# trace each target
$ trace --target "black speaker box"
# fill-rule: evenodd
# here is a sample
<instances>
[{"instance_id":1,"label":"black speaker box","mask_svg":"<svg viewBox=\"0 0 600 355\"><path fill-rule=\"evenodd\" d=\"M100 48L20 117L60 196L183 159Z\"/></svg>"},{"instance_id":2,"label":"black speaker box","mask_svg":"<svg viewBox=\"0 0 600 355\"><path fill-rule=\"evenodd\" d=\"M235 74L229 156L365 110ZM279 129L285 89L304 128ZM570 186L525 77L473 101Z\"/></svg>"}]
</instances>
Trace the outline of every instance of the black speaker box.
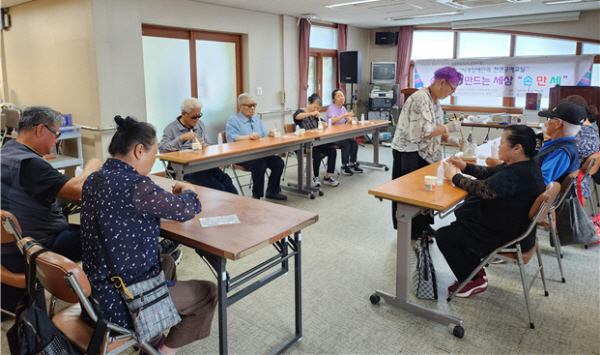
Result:
<instances>
[{"instance_id":1,"label":"black speaker box","mask_svg":"<svg viewBox=\"0 0 600 355\"><path fill-rule=\"evenodd\" d=\"M375 44L378 45L397 45L398 43L398 32L376 32L376 37Z\"/></svg>"},{"instance_id":2,"label":"black speaker box","mask_svg":"<svg viewBox=\"0 0 600 355\"><path fill-rule=\"evenodd\" d=\"M361 51L344 51L340 53L340 83L361 83L361 69L362 55Z\"/></svg>"}]
</instances>

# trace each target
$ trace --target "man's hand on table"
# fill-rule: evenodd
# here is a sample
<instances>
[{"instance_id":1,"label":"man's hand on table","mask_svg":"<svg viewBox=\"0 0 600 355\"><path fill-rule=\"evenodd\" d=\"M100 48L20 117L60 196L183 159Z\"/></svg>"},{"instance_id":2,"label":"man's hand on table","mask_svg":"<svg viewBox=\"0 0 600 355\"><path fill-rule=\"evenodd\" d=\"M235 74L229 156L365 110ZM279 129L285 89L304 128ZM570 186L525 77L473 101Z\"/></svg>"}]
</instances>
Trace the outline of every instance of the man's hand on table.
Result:
<instances>
[{"instance_id":1,"label":"man's hand on table","mask_svg":"<svg viewBox=\"0 0 600 355\"><path fill-rule=\"evenodd\" d=\"M187 190L195 192L194 189L193 185L192 185L188 183L179 182L175 182L173 186L172 187L172 193L176 195L180 195L185 191Z\"/></svg>"}]
</instances>

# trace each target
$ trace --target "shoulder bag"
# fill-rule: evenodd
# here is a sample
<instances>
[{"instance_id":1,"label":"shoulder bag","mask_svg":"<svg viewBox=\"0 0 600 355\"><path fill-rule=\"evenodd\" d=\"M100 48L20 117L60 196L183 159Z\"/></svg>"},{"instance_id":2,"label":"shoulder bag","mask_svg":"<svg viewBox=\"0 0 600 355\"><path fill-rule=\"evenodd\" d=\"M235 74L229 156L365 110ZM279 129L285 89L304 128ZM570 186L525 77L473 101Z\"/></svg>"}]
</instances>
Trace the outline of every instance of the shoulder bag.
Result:
<instances>
[{"instance_id":1,"label":"shoulder bag","mask_svg":"<svg viewBox=\"0 0 600 355\"><path fill-rule=\"evenodd\" d=\"M98 234L98 238L108 267L110 272L110 278L116 288L119 292L127 307L131 318L138 341L142 342L146 342L152 339L166 330L179 323L181 319L174 305L170 296L163 270L157 275L130 285L125 285L123 281L119 276L109 253L103 233L100 227L97 209L95 209L96 227ZM101 179L100 172L95 179L93 191L97 193L99 183ZM95 194L94 202L97 202L97 194Z\"/></svg>"},{"instance_id":2,"label":"shoulder bag","mask_svg":"<svg viewBox=\"0 0 600 355\"><path fill-rule=\"evenodd\" d=\"M415 292L417 298L422 299L437 300L438 298L436 275L429 249L428 240L428 235L424 231L422 237L415 244L414 248L415 258L413 274L413 285Z\"/></svg>"}]
</instances>

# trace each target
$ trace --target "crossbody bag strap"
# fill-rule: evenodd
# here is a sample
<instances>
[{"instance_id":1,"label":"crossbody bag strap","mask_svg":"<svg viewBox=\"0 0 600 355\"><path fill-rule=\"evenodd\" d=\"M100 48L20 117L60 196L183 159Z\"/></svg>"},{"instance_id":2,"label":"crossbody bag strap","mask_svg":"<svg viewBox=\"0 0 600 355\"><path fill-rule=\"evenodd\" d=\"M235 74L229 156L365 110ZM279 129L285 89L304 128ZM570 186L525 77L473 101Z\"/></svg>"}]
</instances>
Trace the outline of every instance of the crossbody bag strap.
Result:
<instances>
[{"instance_id":1,"label":"crossbody bag strap","mask_svg":"<svg viewBox=\"0 0 600 355\"><path fill-rule=\"evenodd\" d=\"M127 295L132 299L134 298L129 292L126 287L122 279L118 274L113 261L108 251L108 247L105 240L102 229L100 227L98 209L98 194L94 192L94 203L95 227L96 225L98 239L102 249L104 256L109 272L110 280L114 283L115 288L120 289L122 288ZM96 192L98 191L98 187L102 177L100 172L94 177L94 178L92 191Z\"/></svg>"}]
</instances>

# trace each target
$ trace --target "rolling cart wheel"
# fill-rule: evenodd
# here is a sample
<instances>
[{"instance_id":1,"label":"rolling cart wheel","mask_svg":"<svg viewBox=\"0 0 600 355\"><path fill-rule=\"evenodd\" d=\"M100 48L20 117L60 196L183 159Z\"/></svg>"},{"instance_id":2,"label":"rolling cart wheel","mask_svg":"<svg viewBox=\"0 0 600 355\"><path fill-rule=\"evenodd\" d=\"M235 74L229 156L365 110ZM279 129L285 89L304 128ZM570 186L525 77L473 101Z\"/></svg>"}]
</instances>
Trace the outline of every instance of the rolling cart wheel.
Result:
<instances>
[{"instance_id":1,"label":"rolling cart wheel","mask_svg":"<svg viewBox=\"0 0 600 355\"><path fill-rule=\"evenodd\" d=\"M319 193L319 196L323 196L324 194L324 192L322 191L317 192Z\"/></svg>"},{"instance_id":2,"label":"rolling cart wheel","mask_svg":"<svg viewBox=\"0 0 600 355\"><path fill-rule=\"evenodd\" d=\"M374 305L378 304L380 301L380 296L376 295L377 294L372 294L370 297L370 302Z\"/></svg>"},{"instance_id":3,"label":"rolling cart wheel","mask_svg":"<svg viewBox=\"0 0 600 355\"><path fill-rule=\"evenodd\" d=\"M389 167L386 166L385 169L385 171L389 171Z\"/></svg>"},{"instance_id":4,"label":"rolling cart wheel","mask_svg":"<svg viewBox=\"0 0 600 355\"><path fill-rule=\"evenodd\" d=\"M465 331L463 327L461 326L455 326L453 329L453 335L458 338L462 339L464 337Z\"/></svg>"},{"instance_id":5,"label":"rolling cart wheel","mask_svg":"<svg viewBox=\"0 0 600 355\"><path fill-rule=\"evenodd\" d=\"M310 194L310 199L315 199L316 197L317 196L313 193Z\"/></svg>"}]
</instances>

